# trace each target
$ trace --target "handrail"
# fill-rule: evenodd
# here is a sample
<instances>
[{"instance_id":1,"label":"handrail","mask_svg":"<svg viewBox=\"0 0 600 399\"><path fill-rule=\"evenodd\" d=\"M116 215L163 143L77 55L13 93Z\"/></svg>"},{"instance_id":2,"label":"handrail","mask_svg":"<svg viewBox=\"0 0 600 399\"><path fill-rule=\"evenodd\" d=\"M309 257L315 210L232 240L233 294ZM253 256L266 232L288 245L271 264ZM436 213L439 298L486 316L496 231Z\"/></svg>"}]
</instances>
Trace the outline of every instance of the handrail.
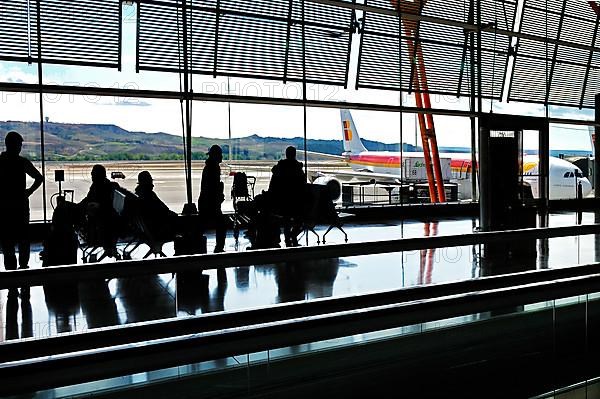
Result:
<instances>
[{"instance_id":1,"label":"handrail","mask_svg":"<svg viewBox=\"0 0 600 399\"><path fill-rule=\"evenodd\" d=\"M462 281L441 283L347 296L284 303L244 310L217 312L183 318L173 318L108 327L42 338L32 338L5 342L0 344L0 360L7 362L58 355L64 353L95 350L101 348L200 333L274 322L284 319L301 318L407 302L418 301L473 292L507 288L520 285L539 283L569 278L583 277L600 271L600 264L589 264L576 267L529 271Z\"/></svg>"},{"instance_id":2,"label":"handrail","mask_svg":"<svg viewBox=\"0 0 600 399\"><path fill-rule=\"evenodd\" d=\"M5 382L0 385L0 394L11 394L73 384L184 364L217 359L241 353L250 353L282 347L387 329L503 308L591 293L600 291L600 273L592 275L463 294L348 311L246 326L183 336L141 344L107 348L98 350L2 364L0 370Z\"/></svg>"},{"instance_id":3,"label":"handrail","mask_svg":"<svg viewBox=\"0 0 600 399\"><path fill-rule=\"evenodd\" d=\"M124 261L109 263L61 266L0 272L0 289L41 285L64 281L125 277L143 275L219 269L235 266L246 266L286 262L299 262L318 259L388 253L434 248L439 248L492 243L502 241L528 240L594 234L600 234L600 224L500 231L496 232L484 232L456 235L395 239L395 240L340 244L330 244L313 247L300 247L280 249L270 249L217 254L189 255L155 259Z\"/></svg>"}]
</instances>

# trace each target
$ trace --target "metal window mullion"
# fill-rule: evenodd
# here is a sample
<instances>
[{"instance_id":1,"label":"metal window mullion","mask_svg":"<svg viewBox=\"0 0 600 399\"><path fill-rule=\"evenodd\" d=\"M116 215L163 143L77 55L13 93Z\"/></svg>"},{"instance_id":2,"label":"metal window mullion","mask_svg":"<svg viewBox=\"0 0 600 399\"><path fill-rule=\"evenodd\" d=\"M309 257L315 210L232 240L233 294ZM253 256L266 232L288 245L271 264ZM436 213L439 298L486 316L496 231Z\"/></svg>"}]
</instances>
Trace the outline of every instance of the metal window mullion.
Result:
<instances>
[{"instance_id":1,"label":"metal window mullion","mask_svg":"<svg viewBox=\"0 0 600 399\"><path fill-rule=\"evenodd\" d=\"M38 80L39 106L40 128L40 154L42 169L42 174L44 178L42 182L42 188L43 208L44 222L48 221L47 220L46 190L45 175L46 177L45 162L44 118L43 97L43 70L42 64L41 21L40 14L41 16L41 9L40 0L36 0L36 25L37 47L37 64Z\"/></svg>"},{"instance_id":2,"label":"metal window mullion","mask_svg":"<svg viewBox=\"0 0 600 399\"><path fill-rule=\"evenodd\" d=\"M544 103L547 105L549 99L550 91L552 86L552 82L556 61L557 54L559 45L555 42L553 56L551 60L551 65L549 73L547 79L547 86ZM559 23L556 36L556 40L559 40L561 35L562 27L563 22L565 14L564 13L566 5L567 0L563 0L563 4L562 9L560 15Z\"/></svg>"},{"instance_id":3,"label":"metal window mullion","mask_svg":"<svg viewBox=\"0 0 600 399\"><path fill-rule=\"evenodd\" d=\"M305 0L301 0L301 9L302 23L301 27L302 43L302 89L303 111L303 138L304 160L304 172L305 178L308 178L308 166L307 143L307 84L306 61L306 36L305 13ZM306 240L308 245L308 232L306 232Z\"/></svg>"},{"instance_id":4,"label":"metal window mullion","mask_svg":"<svg viewBox=\"0 0 600 399\"><path fill-rule=\"evenodd\" d=\"M213 70L213 78L216 78L217 74L218 52L219 36L220 14L220 4L221 0L217 0L217 4L215 12L216 12L215 21L215 28L214 47Z\"/></svg>"},{"instance_id":5,"label":"metal window mullion","mask_svg":"<svg viewBox=\"0 0 600 399\"><path fill-rule=\"evenodd\" d=\"M507 94L507 103L510 102L513 85L515 74L515 70L518 59L519 53L518 55L519 44L521 39L520 36L516 35L516 42L514 47L513 62L512 67L510 72L510 76ZM524 0L523 10L520 17L519 26L519 34L523 27L522 23L524 19L525 14L526 2L528 0ZM516 19L516 8L515 11L515 17L513 23L513 30L514 32L514 27L517 22ZM509 40L509 49L511 46L511 42L512 36L508 36ZM508 59L511 55L508 55L507 60L508 65ZM506 73L508 73L508 67Z\"/></svg>"},{"instance_id":6,"label":"metal window mullion","mask_svg":"<svg viewBox=\"0 0 600 399\"><path fill-rule=\"evenodd\" d=\"M140 44L141 40L140 35L140 23L141 17L140 19L142 4L141 0L137 0L136 25L136 73L140 73Z\"/></svg>"},{"instance_id":7,"label":"metal window mullion","mask_svg":"<svg viewBox=\"0 0 600 399\"><path fill-rule=\"evenodd\" d=\"M355 88L357 90L359 89L360 85L359 85L362 62L364 42L364 38L366 33L365 29L366 25L367 15L367 11L363 11L362 28L360 32L359 51L357 63L356 75ZM364 4L367 6L368 0L364 0Z\"/></svg>"},{"instance_id":8,"label":"metal window mullion","mask_svg":"<svg viewBox=\"0 0 600 399\"><path fill-rule=\"evenodd\" d=\"M586 88L588 80L594 53L593 51L590 51L586 68L586 71L583 84L579 105L579 109L583 108L583 103L586 91ZM600 13L597 13L596 21L592 40L591 44L593 47L596 41L599 26L600 18Z\"/></svg>"},{"instance_id":9,"label":"metal window mullion","mask_svg":"<svg viewBox=\"0 0 600 399\"><path fill-rule=\"evenodd\" d=\"M293 0L289 0L288 7L288 16L286 32L286 44L284 60L284 64L283 83L287 83L287 78L290 46L291 30L292 20L293 4Z\"/></svg>"},{"instance_id":10,"label":"metal window mullion","mask_svg":"<svg viewBox=\"0 0 600 399\"><path fill-rule=\"evenodd\" d=\"M465 35L463 47L463 51L461 65L461 69L459 75L459 79L457 87L457 91L456 96L460 98L462 82L464 73L465 66L465 62L467 55L467 50L469 38L470 35L474 35L473 31L468 34L465 31ZM471 5L469 9L468 23L472 23L474 18L473 1L475 0L470 0Z\"/></svg>"},{"instance_id":11,"label":"metal window mullion","mask_svg":"<svg viewBox=\"0 0 600 399\"><path fill-rule=\"evenodd\" d=\"M421 20L419 19L416 24L416 27L414 37L414 45L413 54L411 55L409 60L411 64L411 68L410 75L408 91L409 95L412 91L413 81L415 72L416 64L416 60L415 60L419 43L419 36L420 32ZM423 10L424 4L425 3L421 2L419 8L419 15L421 15Z\"/></svg>"},{"instance_id":12,"label":"metal window mullion","mask_svg":"<svg viewBox=\"0 0 600 399\"><path fill-rule=\"evenodd\" d=\"M348 85L348 81L350 61L351 54L352 40L353 35L354 31L354 24L356 20L356 12L353 8L351 15L351 18L349 31L347 51L347 54L345 70L344 85L344 89L347 89ZM353 4L357 0L352 0Z\"/></svg>"},{"instance_id":13,"label":"metal window mullion","mask_svg":"<svg viewBox=\"0 0 600 399\"><path fill-rule=\"evenodd\" d=\"M49 58L45 56L41 58L43 64L67 65L78 66L98 67L107 68L116 68L117 66L116 62L100 62L90 61L70 60L66 60L62 58L59 59Z\"/></svg>"}]
</instances>

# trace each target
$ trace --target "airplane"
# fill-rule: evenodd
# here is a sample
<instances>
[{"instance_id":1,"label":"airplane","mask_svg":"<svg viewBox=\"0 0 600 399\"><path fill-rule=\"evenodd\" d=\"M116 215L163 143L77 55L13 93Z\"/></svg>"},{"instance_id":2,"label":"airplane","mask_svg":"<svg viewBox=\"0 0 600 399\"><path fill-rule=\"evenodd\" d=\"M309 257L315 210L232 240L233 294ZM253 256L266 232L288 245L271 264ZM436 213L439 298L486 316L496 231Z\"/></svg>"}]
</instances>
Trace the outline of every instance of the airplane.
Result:
<instances>
[{"instance_id":1,"label":"airplane","mask_svg":"<svg viewBox=\"0 0 600 399\"><path fill-rule=\"evenodd\" d=\"M369 151L363 146L349 109L340 109L344 149L342 156L332 156L343 160L352 167L352 171L335 172L334 174L319 174L314 182L320 184L326 184L337 193L341 193L341 179L384 184L396 184L426 180L424 158L424 154L420 152L405 152ZM588 196L592 189L589 180L583 176L581 169L568 161L550 156L549 161L549 199L563 199L576 198L578 184L581 183L583 197ZM471 153L439 153L444 181L459 182L470 182L471 166ZM531 185L534 198L539 198L538 185L539 157L535 155L523 155L523 181Z\"/></svg>"}]
</instances>

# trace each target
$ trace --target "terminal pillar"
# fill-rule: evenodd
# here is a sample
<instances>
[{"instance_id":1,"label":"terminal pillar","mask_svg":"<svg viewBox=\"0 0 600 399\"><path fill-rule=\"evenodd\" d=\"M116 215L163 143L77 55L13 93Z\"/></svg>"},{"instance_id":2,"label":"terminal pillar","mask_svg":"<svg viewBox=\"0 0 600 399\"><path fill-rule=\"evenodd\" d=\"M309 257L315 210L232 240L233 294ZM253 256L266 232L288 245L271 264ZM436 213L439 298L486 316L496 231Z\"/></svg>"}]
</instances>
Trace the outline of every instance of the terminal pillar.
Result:
<instances>
[{"instance_id":1,"label":"terminal pillar","mask_svg":"<svg viewBox=\"0 0 600 399\"><path fill-rule=\"evenodd\" d=\"M536 227L537 208L544 209L548 196L548 157L547 148L548 123L546 119L508 115L485 114L480 117L479 139L480 143L479 159L480 183L480 227L482 231L501 231ZM498 268L508 266L507 260L517 258L521 259L535 257L536 253L536 240L525 242L502 242L485 245L483 256L489 260L493 259ZM535 174L528 168L527 180L533 184L524 181L523 146L523 131L535 131L539 132L540 158ZM534 192L538 198L534 200Z\"/></svg>"},{"instance_id":2,"label":"terminal pillar","mask_svg":"<svg viewBox=\"0 0 600 399\"><path fill-rule=\"evenodd\" d=\"M480 226L483 231L494 231L510 229L512 225L511 220L512 210L518 200L519 180L519 166L522 161L520 155L520 131L502 125L495 119L500 116L492 115L486 115L481 118L480 125L480 150L479 157L480 179Z\"/></svg>"},{"instance_id":3,"label":"terminal pillar","mask_svg":"<svg viewBox=\"0 0 600 399\"><path fill-rule=\"evenodd\" d=\"M594 194L595 198L600 198L600 161L599 154L600 156L599 146L600 148L599 141L595 139L600 133L600 126L595 125L594 129L594 133L592 136L592 143L594 152L593 175ZM600 123L600 94L595 94L595 123L598 124Z\"/></svg>"}]
</instances>

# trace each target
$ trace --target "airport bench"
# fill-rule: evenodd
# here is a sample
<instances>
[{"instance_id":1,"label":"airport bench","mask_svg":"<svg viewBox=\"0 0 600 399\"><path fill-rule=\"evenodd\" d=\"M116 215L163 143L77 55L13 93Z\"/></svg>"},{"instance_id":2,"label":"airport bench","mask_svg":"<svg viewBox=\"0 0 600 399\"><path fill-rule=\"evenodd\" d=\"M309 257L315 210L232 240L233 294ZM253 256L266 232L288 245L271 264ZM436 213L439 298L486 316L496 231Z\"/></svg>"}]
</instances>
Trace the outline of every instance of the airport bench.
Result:
<instances>
[{"instance_id":1,"label":"airport bench","mask_svg":"<svg viewBox=\"0 0 600 399\"><path fill-rule=\"evenodd\" d=\"M131 253L144 244L150 248L143 257L145 259L152 255L166 257L162 249L165 243L170 242L174 240L174 234L164 234L165 230L160 230L152 226L153 224L149 217L157 215L148 215L144 210L141 203L142 200L135 194L123 189L113 190L113 207L118 214L123 218L127 225L130 236L128 241L123 250L123 259L131 259Z\"/></svg>"}]
</instances>

